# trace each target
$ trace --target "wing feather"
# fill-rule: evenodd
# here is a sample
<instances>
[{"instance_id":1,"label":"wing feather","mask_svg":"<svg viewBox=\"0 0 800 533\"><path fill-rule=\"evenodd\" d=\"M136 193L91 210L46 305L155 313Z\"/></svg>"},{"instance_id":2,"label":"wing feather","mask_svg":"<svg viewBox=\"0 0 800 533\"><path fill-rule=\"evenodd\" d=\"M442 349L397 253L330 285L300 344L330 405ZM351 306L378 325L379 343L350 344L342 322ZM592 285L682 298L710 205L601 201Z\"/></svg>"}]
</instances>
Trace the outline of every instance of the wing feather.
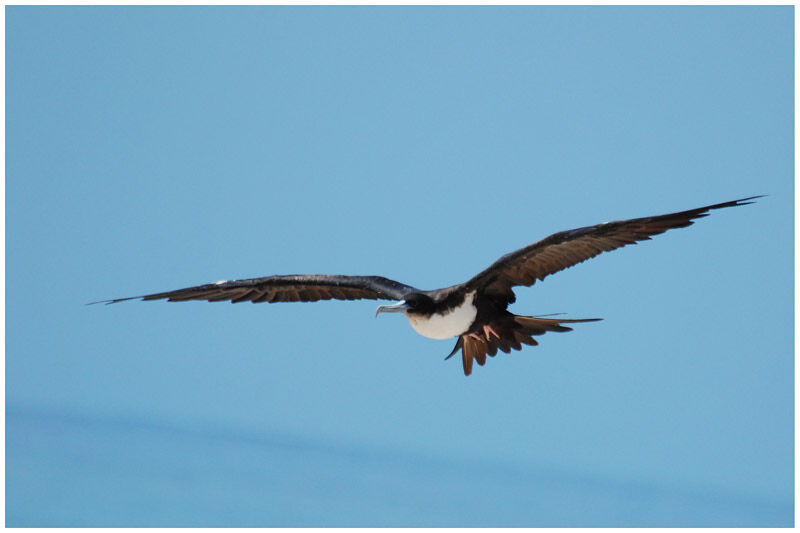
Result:
<instances>
[{"instance_id":1,"label":"wing feather","mask_svg":"<svg viewBox=\"0 0 800 533\"><path fill-rule=\"evenodd\" d=\"M482 288L486 293L504 297L510 302L515 301L512 286L530 286L550 275L570 267L605 252L642 241L671 229L691 226L694 220L707 216L711 210L750 204L761 195L737 200L664 215L611 222L560 232L502 257L465 284L468 289Z\"/></svg>"},{"instance_id":2,"label":"wing feather","mask_svg":"<svg viewBox=\"0 0 800 533\"><path fill-rule=\"evenodd\" d=\"M302 302L334 299L345 300L368 299L402 300L405 294L418 291L415 288L380 276L306 275L281 275L258 278L224 281L147 295L94 302L110 304L133 299L152 300L164 299L171 301L203 300L211 302L228 301L235 303L249 301L254 303L267 302Z\"/></svg>"}]
</instances>

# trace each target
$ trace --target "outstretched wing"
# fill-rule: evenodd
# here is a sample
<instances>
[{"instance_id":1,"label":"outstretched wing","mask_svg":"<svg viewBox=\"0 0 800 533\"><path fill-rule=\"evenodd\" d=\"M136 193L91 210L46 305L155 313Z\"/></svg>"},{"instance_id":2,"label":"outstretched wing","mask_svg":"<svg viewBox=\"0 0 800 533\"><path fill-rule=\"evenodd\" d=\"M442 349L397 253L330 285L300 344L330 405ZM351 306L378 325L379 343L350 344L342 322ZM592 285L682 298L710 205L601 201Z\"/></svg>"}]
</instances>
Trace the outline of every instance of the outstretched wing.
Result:
<instances>
[{"instance_id":1,"label":"outstretched wing","mask_svg":"<svg viewBox=\"0 0 800 533\"><path fill-rule=\"evenodd\" d=\"M612 222L556 233L540 241L503 256L488 268L474 277L465 284L469 289L480 288L487 293L505 298L508 303L515 301L512 286L531 286L538 280L608 251L641 241L671 229L685 227L693 224L693 220L707 216L710 210L746 205L761 195L670 214Z\"/></svg>"},{"instance_id":2,"label":"outstretched wing","mask_svg":"<svg viewBox=\"0 0 800 533\"><path fill-rule=\"evenodd\" d=\"M172 301L203 300L212 302L221 301L230 301L234 303L249 301L254 303L267 302L303 302L335 299L344 300L371 299L402 300L404 295L418 290L410 286L380 276L306 275L277 275L251 279L223 281L160 293L95 302L109 304L133 299L152 300L166 299Z\"/></svg>"}]
</instances>

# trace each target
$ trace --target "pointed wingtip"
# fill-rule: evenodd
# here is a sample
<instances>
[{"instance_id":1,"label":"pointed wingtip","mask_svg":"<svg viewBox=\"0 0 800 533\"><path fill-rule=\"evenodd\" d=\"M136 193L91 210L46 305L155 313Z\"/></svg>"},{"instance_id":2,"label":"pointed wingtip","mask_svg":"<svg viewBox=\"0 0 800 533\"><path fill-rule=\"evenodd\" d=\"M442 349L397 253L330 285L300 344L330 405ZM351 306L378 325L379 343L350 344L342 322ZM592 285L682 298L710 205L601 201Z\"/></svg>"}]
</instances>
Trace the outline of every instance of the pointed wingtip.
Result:
<instances>
[{"instance_id":1,"label":"pointed wingtip","mask_svg":"<svg viewBox=\"0 0 800 533\"><path fill-rule=\"evenodd\" d=\"M738 206L748 205L756 202L754 200L768 196L765 194L763 195L758 195L740 199L729 202L726 205L724 204L719 207Z\"/></svg>"},{"instance_id":2,"label":"pointed wingtip","mask_svg":"<svg viewBox=\"0 0 800 533\"><path fill-rule=\"evenodd\" d=\"M762 195L757 195L746 198L739 200L739 202L743 202L739 205L744 205L752 203L757 199L767 197L767 193Z\"/></svg>"},{"instance_id":3,"label":"pointed wingtip","mask_svg":"<svg viewBox=\"0 0 800 533\"><path fill-rule=\"evenodd\" d=\"M89 302L85 304L86 306L100 304L110 305L116 303L124 301L138 299L143 298L141 295L136 297L131 297L115 299L108 300L104 300Z\"/></svg>"},{"instance_id":4,"label":"pointed wingtip","mask_svg":"<svg viewBox=\"0 0 800 533\"><path fill-rule=\"evenodd\" d=\"M757 195L749 197L734 200L711 205L695 210L699 213L691 218L694 219L698 219L709 215L708 211L732 207L747 205L755 203L755 200L768 196L769 195Z\"/></svg>"}]
</instances>

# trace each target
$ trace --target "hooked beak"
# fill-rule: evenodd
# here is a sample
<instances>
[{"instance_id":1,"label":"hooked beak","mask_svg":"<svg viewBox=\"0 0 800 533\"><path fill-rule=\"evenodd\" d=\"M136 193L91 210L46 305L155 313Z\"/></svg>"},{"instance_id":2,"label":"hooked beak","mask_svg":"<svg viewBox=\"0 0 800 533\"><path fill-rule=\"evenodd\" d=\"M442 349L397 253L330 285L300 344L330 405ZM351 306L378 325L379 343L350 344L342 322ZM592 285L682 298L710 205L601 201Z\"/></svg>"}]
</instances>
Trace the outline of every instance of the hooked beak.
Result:
<instances>
[{"instance_id":1,"label":"hooked beak","mask_svg":"<svg viewBox=\"0 0 800 533\"><path fill-rule=\"evenodd\" d=\"M375 316L382 312L405 313L408 308L409 308L405 301L401 301L398 303L393 305L381 306L377 308Z\"/></svg>"}]
</instances>

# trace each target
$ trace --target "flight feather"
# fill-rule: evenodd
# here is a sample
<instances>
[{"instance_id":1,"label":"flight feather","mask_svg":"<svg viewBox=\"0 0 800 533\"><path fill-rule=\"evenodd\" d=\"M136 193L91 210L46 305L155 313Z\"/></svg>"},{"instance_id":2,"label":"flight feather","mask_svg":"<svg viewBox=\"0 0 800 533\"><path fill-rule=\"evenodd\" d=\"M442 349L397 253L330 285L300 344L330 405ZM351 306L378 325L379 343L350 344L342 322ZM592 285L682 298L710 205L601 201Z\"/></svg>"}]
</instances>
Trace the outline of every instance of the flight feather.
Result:
<instances>
[{"instance_id":1,"label":"flight feather","mask_svg":"<svg viewBox=\"0 0 800 533\"><path fill-rule=\"evenodd\" d=\"M171 301L203 300L212 302L227 301L234 303L249 301L254 303L269 302L305 302L334 299L345 300L371 299L376 300L402 300L404 295L417 290L413 287L379 276L309 275L278 275L265 277L239 280L222 281L170 291L139 296L109 300L94 303L115 303L132 299L153 300L165 299Z\"/></svg>"}]
</instances>

